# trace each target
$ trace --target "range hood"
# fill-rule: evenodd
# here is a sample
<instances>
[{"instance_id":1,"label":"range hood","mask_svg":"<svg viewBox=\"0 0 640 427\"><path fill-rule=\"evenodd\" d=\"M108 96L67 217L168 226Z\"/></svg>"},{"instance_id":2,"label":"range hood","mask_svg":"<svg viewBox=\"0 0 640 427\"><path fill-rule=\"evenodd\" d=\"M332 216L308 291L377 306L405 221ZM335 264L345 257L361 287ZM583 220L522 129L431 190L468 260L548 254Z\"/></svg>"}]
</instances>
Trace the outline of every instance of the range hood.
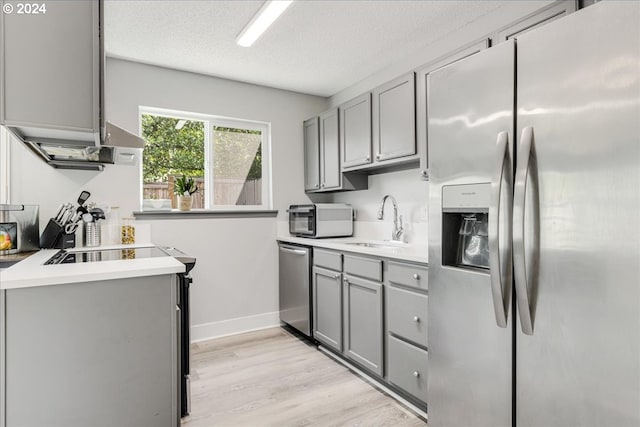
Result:
<instances>
[{"instance_id":1,"label":"range hood","mask_svg":"<svg viewBox=\"0 0 640 427\"><path fill-rule=\"evenodd\" d=\"M123 164L136 165L140 156L141 152L145 145L145 140L107 121L104 132L104 138L101 143L88 140L84 138L80 140L75 139L66 132L52 137L49 130L46 137L32 132L28 136L16 129L7 127L12 133L52 167L60 169L90 170L99 171L103 170L105 164Z\"/></svg>"}]
</instances>

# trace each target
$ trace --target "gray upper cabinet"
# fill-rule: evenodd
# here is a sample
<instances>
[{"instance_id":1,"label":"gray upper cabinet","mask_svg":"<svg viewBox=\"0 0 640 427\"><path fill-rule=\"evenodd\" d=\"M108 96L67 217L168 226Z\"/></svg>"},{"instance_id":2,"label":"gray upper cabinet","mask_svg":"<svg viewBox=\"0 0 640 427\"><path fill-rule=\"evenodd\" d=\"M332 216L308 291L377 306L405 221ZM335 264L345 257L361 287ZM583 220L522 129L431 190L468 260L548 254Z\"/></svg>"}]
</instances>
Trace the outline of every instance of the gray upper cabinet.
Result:
<instances>
[{"instance_id":1,"label":"gray upper cabinet","mask_svg":"<svg viewBox=\"0 0 640 427\"><path fill-rule=\"evenodd\" d=\"M322 190L336 189L340 188L341 184L340 151L338 108L334 108L319 115L320 143L320 186Z\"/></svg>"},{"instance_id":2,"label":"gray upper cabinet","mask_svg":"<svg viewBox=\"0 0 640 427\"><path fill-rule=\"evenodd\" d=\"M372 116L371 105L371 93L367 93L347 102L339 107L340 115L340 137L342 144L342 170L371 163L372 139L372 135L371 120Z\"/></svg>"},{"instance_id":3,"label":"gray upper cabinet","mask_svg":"<svg viewBox=\"0 0 640 427\"><path fill-rule=\"evenodd\" d=\"M576 11L577 7L575 0L561 0L555 2L548 6L540 10L535 12L499 31L495 38L498 43L508 40L529 31L567 15Z\"/></svg>"},{"instance_id":4,"label":"gray upper cabinet","mask_svg":"<svg viewBox=\"0 0 640 427\"><path fill-rule=\"evenodd\" d=\"M317 190L320 186L320 146L318 122L318 118L314 117L305 121L303 126L304 136L304 155L305 177L305 190Z\"/></svg>"},{"instance_id":5,"label":"gray upper cabinet","mask_svg":"<svg viewBox=\"0 0 640 427\"><path fill-rule=\"evenodd\" d=\"M375 160L379 162L392 159L415 155L416 151L415 118L415 72L410 72L373 90L373 136L375 152Z\"/></svg>"},{"instance_id":6,"label":"gray upper cabinet","mask_svg":"<svg viewBox=\"0 0 640 427\"><path fill-rule=\"evenodd\" d=\"M329 347L339 352L342 352L342 333L343 329L342 316L342 273L314 266L312 272L313 278L312 282L313 298L313 332L314 338Z\"/></svg>"},{"instance_id":7,"label":"gray upper cabinet","mask_svg":"<svg viewBox=\"0 0 640 427\"><path fill-rule=\"evenodd\" d=\"M383 305L382 284L369 280L355 277L345 273L343 277L344 287L344 353L348 357L379 376L383 376Z\"/></svg>"},{"instance_id":8,"label":"gray upper cabinet","mask_svg":"<svg viewBox=\"0 0 640 427\"><path fill-rule=\"evenodd\" d=\"M23 136L81 140L100 142L100 84L101 54L99 33L100 21L100 5L97 1L45 1L46 13L30 14L17 13L20 6L15 2L0 2L13 5L16 12L10 14L4 13L0 14L2 32L1 37L0 97L2 101L0 108L0 122L11 127Z\"/></svg>"},{"instance_id":9,"label":"gray upper cabinet","mask_svg":"<svg viewBox=\"0 0 640 427\"><path fill-rule=\"evenodd\" d=\"M428 92L427 79L429 73L482 51L490 46L490 39L486 38L463 47L456 51L439 58L421 67L416 73L416 114L417 142L418 152L420 159L420 174L423 179L428 179L428 152L427 129L428 118L427 103L427 90Z\"/></svg>"},{"instance_id":10,"label":"gray upper cabinet","mask_svg":"<svg viewBox=\"0 0 640 427\"><path fill-rule=\"evenodd\" d=\"M317 192L366 189L368 185L367 175L353 172L343 173L341 166L341 145L338 108L334 108L304 122L305 181L305 192Z\"/></svg>"}]
</instances>

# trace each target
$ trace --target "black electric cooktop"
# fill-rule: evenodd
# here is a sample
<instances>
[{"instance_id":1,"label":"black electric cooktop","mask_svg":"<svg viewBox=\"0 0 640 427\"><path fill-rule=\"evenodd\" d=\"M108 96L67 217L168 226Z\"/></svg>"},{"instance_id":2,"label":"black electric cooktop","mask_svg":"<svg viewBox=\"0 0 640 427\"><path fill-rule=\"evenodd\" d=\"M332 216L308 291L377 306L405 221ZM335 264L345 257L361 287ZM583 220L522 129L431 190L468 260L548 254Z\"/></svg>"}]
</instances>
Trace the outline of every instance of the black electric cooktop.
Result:
<instances>
[{"instance_id":1,"label":"black electric cooktop","mask_svg":"<svg viewBox=\"0 0 640 427\"><path fill-rule=\"evenodd\" d=\"M169 254L157 247L141 247L137 248L116 249L98 250L90 250L70 252L62 249L45 262L45 265L58 264L66 264L95 262L117 260L137 259L157 257L163 257L170 256Z\"/></svg>"}]
</instances>

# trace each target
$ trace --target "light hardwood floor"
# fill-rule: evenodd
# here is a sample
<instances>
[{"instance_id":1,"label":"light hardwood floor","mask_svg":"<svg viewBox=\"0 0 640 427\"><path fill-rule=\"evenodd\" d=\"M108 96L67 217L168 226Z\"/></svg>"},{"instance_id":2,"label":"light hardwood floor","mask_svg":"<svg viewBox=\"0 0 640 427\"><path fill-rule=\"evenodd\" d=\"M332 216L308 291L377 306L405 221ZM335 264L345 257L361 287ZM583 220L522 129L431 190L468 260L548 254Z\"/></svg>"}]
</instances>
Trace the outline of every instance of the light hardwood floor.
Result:
<instances>
[{"instance_id":1,"label":"light hardwood floor","mask_svg":"<svg viewBox=\"0 0 640 427\"><path fill-rule=\"evenodd\" d=\"M311 345L299 339L284 329L274 328L200 343L192 345L191 388L192 398L191 415L183 419L182 425L186 427L235 426L242 427L265 426L283 427L296 426L362 426L425 427L424 420L343 366L337 363Z\"/></svg>"}]
</instances>

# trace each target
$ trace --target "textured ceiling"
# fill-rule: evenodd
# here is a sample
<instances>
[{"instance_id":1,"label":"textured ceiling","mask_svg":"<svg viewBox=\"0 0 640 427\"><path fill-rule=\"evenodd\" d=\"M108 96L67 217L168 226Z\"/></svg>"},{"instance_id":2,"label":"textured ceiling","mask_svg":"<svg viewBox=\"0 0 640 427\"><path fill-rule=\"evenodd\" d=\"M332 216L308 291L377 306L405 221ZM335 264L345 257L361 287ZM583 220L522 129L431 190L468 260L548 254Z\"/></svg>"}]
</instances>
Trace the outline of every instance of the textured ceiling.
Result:
<instances>
[{"instance_id":1,"label":"textured ceiling","mask_svg":"<svg viewBox=\"0 0 640 427\"><path fill-rule=\"evenodd\" d=\"M261 6L263 1L169 1L139 1L111 0L105 2L105 47L109 56L322 96L330 96L419 49L481 17L517 2L505 1L428 1L296 0L252 47L244 48L235 44L236 36Z\"/></svg>"}]
</instances>

